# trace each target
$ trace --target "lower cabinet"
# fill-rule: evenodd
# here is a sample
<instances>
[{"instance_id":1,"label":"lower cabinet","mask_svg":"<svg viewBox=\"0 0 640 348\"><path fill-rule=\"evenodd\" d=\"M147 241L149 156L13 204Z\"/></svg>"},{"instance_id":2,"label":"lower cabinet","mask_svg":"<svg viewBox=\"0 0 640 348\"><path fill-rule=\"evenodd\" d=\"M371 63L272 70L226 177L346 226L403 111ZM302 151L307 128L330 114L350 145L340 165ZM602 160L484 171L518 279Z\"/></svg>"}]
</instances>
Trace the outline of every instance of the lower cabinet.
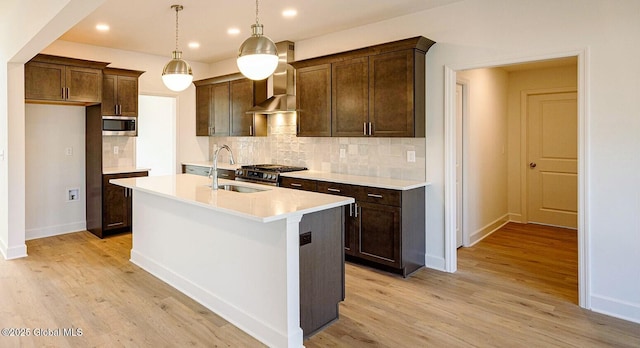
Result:
<instances>
[{"instance_id":1,"label":"lower cabinet","mask_svg":"<svg viewBox=\"0 0 640 348\"><path fill-rule=\"evenodd\" d=\"M193 175L209 176L211 167L207 167L195 165L186 165L182 164L182 173L195 174ZM234 180L235 178L235 171L227 169L222 169L218 168L218 177L223 179Z\"/></svg>"},{"instance_id":2,"label":"lower cabinet","mask_svg":"<svg viewBox=\"0 0 640 348\"><path fill-rule=\"evenodd\" d=\"M103 174L101 186L97 190L93 190L92 196L87 199L87 229L98 237L102 238L107 235L112 234L131 231L132 221L132 195L130 189L108 183L112 179L116 179L147 176L149 172L136 172L113 174Z\"/></svg>"},{"instance_id":3,"label":"lower cabinet","mask_svg":"<svg viewBox=\"0 0 640 348\"><path fill-rule=\"evenodd\" d=\"M345 207L345 222L344 249L347 260L367 264L367 265L406 276L424 266L425 254L425 188L421 187L408 190L394 190L339 183L300 179L282 178L281 186L290 188L307 189L315 186L316 192L353 197L357 202Z\"/></svg>"}]
</instances>

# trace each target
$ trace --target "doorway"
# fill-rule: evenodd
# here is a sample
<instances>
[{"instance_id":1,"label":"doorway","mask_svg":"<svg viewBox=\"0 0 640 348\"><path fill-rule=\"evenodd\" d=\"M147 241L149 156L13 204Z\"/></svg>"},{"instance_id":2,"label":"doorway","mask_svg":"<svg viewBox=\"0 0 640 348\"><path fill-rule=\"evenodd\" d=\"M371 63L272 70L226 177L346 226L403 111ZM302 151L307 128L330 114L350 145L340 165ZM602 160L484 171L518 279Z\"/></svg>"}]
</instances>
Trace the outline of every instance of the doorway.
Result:
<instances>
[{"instance_id":1,"label":"doorway","mask_svg":"<svg viewBox=\"0 0 640 348\"><path fill-rule=\"evenodd\" d=\"M175 97L140 95L139 100L138 131L138 136L136 142L136 166L140 168L150 168L149 176L171 175L176 173L176 109L177 105Z\"/></svg>"},{"instance_id":2,"label":"doorway","mask_svg":"<svg viewBox=\"0 0 640 348\"><path fill-rule=\"evenodd\" d=\"M445 67L445 134L445 197L451 198L445 201L445 269L450 272L455 272L457 265L456 249L457 245L458 219L457 211L458 203L456 198L458 189L456 158L458 154L456 135L458 131L458 116L455 108L458 104L455 92L459 88L456 71L485 68L481 66L471 66L469 67L460 67L456 69ZM575 96L577 108L577 121L574 125L576 131L577 165L578 172L575 176L577 182L574 197L576 205L584 207L585 194L585 178L588 174L584 149L585 139L587 135L584 128L586 116L583 91L586 87L585 83L584 52L577 52L573 58L577 57L578 87ZM578 269L579 289L579 304L583 307L589 307L587 295L588 291L588 252L586 222L586 210L581 210L575 215L578 228L578 253L579 265ZM511 221L526 222L529 214L525 211L521 211L516 214L509 214L503 223ZM499 67L511 64L519 64L524 62L504 62L489 67ZM463 180L463 191L467 191L465 179ZM565 56L549 57L547 59L565 58ZM463 211L465 219L469 212ZM529 189L523 187L523 192ZM466 197L464 203L467 207ZM467 170L463 168L463 173ZM464 230L465 234L469 232Z\"/></svg>"}]
</instances>

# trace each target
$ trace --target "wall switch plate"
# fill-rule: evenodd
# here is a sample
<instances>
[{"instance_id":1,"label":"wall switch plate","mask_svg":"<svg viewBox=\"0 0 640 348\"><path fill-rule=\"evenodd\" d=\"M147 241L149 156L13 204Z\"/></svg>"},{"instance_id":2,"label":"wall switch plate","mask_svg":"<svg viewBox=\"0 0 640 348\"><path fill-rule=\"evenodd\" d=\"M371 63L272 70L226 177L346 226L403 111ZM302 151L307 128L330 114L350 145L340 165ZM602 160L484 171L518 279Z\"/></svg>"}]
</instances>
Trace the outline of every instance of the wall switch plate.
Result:
<instances>
[{"instance_id":1,"label":"wall switch plate","mask_svg":"<svg viewBox=\"0 0 640 348\"><path fill-rule=\"evenodd\" d=\"M346 158L346 149L342 148L340 150L340 158Z\"/></svg>"},{"instance_id":2,"label":"wall switch plate","mask_svg":"<svg viewBox=\"0 0 640 348\"><path fill-rule=\"evenodd\" d=\"M65 154L68 156L72 156L73 154L73 148L71 147L67 147L65 150Z\"/></svg>"},{"instance_id":3,"label":"wall switch plate","mask_svg":"<svg viewBox=\"0 0 640 348\"><path fill-rule=\"evenodd\" d=\"M119 151L119 147L118 146L114 146L113 149L113 153L114 155L118 155Z\"/></svg>"},{"instance_id":4,"label":"wall switch plate","mask_svg":"<svg viewBox=\"0 0 640 348\"><path fill-rule=\"evenodd\" d=\"M415 151L407 151L407 162L416 162L415 153Z\"/></svg>"}]
</instances>

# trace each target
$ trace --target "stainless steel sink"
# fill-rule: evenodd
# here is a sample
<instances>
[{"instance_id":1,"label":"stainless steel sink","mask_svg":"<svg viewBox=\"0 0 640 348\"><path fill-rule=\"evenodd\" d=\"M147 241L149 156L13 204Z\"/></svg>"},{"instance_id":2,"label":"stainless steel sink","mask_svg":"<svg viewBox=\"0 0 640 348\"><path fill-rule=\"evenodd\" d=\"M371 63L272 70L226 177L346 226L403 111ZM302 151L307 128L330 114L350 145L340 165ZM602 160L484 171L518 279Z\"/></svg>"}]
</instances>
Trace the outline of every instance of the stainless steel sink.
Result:
<instances>
[{"instance_id":1,"label":"stainless steel sink","mask_svg":"<svg viewBox=\"0 0 640 348\"><path fill-rule=\"evenodd\" d=\"M264 191L268 190L266 189L261 189L252 187L242 186L230 184L225 184L227 185L220 185L219 188L221 190L232 191L242 193L252 193Z\"/></svg>"}]
</instances>

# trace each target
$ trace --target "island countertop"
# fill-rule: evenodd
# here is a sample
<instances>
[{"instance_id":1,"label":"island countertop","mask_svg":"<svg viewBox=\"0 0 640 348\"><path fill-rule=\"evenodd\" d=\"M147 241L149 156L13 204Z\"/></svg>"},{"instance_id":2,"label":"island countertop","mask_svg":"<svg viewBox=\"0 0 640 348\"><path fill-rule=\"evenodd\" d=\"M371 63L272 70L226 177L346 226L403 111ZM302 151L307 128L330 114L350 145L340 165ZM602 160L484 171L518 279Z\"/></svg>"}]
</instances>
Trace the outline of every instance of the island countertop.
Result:
<instances>
[{"instance_id":1,"label":"island countertop","mask_svg":"<svg viewBox=\"0 0 640 348\"><path fill-rule=\"evenodd\" d=\"M260 189L265 191L248 193L220 190L213 190L209 187L211 180L206 177L189 174L179 174L166 176L144 177L110 180L111 183L132 189L157 195L248 219L265 223L287 218L290 216L311 213L356 202L352 198L263 185L254 184L223 179L219 179L219 185L230 184Z\"/></svg>"}]
</instances>

